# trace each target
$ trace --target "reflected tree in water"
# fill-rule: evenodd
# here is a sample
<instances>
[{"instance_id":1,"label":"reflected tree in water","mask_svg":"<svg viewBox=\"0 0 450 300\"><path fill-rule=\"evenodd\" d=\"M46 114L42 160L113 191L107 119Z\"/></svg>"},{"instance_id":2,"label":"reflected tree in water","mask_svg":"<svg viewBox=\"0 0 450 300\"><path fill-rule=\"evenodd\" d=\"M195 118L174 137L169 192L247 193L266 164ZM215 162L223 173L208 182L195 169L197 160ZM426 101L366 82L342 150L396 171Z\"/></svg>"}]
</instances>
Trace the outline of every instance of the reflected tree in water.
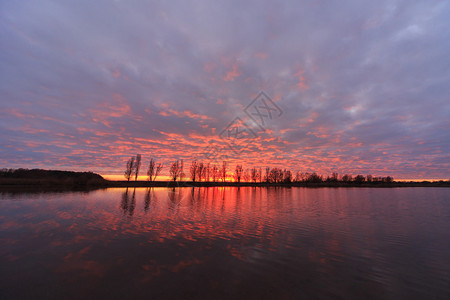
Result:
<instances>
[{"instance_id":1,"label":"reflected tree in water","mask_svg":"<svg viewBox=\"0 0 450 300\"><path fill-rule=\"evenodd\" d=\"M121 204L120 206L124 214L128 213L130 217L131 216L134 214L134 212L136 205L136 199L135 201L136 194L136 190L134 187L131 197L130 197L128 188L126 188L126 189L122 195Z\"/></svg>"}]
</instances>

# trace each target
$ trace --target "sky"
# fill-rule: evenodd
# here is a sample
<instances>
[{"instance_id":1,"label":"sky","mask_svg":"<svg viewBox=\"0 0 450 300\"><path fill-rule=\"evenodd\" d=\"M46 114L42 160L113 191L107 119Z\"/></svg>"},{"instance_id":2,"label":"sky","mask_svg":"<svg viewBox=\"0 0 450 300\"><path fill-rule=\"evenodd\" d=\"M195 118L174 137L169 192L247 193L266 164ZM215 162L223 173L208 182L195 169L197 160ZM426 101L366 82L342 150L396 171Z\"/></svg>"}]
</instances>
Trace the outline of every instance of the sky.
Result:
<instances>
[{"instance_id":1,"label":"sky","mask_svg":"<svg viewBox=\"0 0 450 300\"><path fill-rule=\"evenodd\" d=\"M250 167L280 167L302 172L368 174L400 178L450 178L450 1L208 1L105 1L26 1L0 1L0 168L40 168L98 172L102 174L123 174L127 158L141 153L144 171L151 157L164 164L166 173L171 162L181 158L187 166L193 159L219 164L225 159L230 167L238 163Z\"/></svg>"}]
</instances>

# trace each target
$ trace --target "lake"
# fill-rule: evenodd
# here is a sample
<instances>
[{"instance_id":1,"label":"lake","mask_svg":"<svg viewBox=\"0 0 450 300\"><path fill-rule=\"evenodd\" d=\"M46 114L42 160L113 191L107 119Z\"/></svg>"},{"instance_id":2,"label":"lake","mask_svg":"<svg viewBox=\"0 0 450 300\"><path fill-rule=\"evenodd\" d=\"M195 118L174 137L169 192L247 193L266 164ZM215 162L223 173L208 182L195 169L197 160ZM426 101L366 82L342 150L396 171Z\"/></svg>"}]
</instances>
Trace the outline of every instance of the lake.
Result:
<instances>
[{"instance_id":1,"label":"lake","mask_svg":"<svg viewBox=\"0 0 450 300\"><path fill-rule=\"evenodd\" d=\"M0 191L0 299L80 299L93 298L244 299L450 299L450 188L307 188L203 187L199 188L115 188L85 192L14 193Z\"/></svg>"}]
</instances>

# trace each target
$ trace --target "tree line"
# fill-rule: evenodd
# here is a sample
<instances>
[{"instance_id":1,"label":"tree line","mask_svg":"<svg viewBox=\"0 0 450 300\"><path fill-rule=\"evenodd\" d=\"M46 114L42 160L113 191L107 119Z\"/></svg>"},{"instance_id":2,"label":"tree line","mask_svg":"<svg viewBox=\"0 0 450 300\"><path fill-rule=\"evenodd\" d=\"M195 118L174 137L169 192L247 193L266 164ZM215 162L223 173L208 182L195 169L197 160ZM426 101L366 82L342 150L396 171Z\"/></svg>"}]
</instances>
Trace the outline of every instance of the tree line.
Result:
<instances>
[{"instance_id":1,"label":"tree line","mask_svg":"<svg viewBox=\"0 0 450 300\"><path fill-rule=\"evenodd\" d=\"M128 182L134 176L135 181L137 181L141 165L141 161L142 157L140 154L135 155L137 156L133 156L127 161L125 170L124 175ZM161 172L164 166L160 163L156 164L158 163L154 160L156 159L151 158L148 165L147 172L148 180L152 182L155 181L158 176Z\"/></svg>"},{"instance_id":2,"label":"tree line","mask_svg":"<svg viewBox=\"0 0 450 300\"><path fill-rule=\"evenodd\" d=\"M260 167L253 167L245 170L242 164L238 164L231 171L231 175L228 171L226 161L219 165L201 162L193 160L188 169L188 175L184 171L184 164L183 160L176 160L170 164L169 171L169 177L172 182L182 181L188 178L193 182L225 182L229 176L236 182L271 183L321 183L325 182L330 183L338 182L349 183L370 183L374 182L391 183L395 180L391 176L381 177L375 177L370 174L366 176L359 174L354 177L350 174L345 174L341 176L334 171L330 176L325 177L314 172L308 172L304 173L299 171L294 173L287 169L265 167L264 170ZM141 165L142 156L139 154L130 158L127 162L124 175L128 182L134 176L135 181L137 180ZM160 174L163 168L163 164L157 163L155 159L151 158L148 165L147 170L148 181L154 182Z\"/></svg>"}]
</instances>

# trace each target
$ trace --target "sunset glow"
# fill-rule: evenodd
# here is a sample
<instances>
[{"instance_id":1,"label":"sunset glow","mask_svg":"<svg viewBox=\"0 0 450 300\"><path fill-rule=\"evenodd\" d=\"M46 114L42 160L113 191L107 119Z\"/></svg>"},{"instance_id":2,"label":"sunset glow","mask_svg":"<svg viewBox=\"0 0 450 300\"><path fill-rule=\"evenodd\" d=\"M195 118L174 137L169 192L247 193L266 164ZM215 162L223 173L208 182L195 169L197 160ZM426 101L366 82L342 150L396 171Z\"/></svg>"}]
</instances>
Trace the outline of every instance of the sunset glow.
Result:
<instances>
[{"instance_id":1,"label":"sunset glow","mask_svg":"<svg viewBox=\"0 0 450 300\"><path fill-rule=\"evenodd\" d=\"M136 154L142 154L142 170L140 179L144 180L149 159L153 158L165 165L159 180L166 180L170 163L182 158L186 169L193 159L209 162L204 153L213 146L218 159L209 161L219 166L226 159L230 181L235 164L243 164L245 169L272 167L329 175L333 172L382 176L390 175L397 179L450 179L450 84L448 58L450 52L449 3L444 1L421 1L407 2L377 1L361 5L359 1L325 3L312 1L274 3L267 1L252 1L238 4L227 1L168 2L82 1L63 3L44 0L39 2L6 1L0 5L0 164L2 168L35 168L92 171L111 179L122 179L127 159ZM279 110L266 111L274 114L263 128L245 110L263 90ZM237 151L230 148L222 134L237 117L255 134Z\"/></svg>"}]
</instances>

